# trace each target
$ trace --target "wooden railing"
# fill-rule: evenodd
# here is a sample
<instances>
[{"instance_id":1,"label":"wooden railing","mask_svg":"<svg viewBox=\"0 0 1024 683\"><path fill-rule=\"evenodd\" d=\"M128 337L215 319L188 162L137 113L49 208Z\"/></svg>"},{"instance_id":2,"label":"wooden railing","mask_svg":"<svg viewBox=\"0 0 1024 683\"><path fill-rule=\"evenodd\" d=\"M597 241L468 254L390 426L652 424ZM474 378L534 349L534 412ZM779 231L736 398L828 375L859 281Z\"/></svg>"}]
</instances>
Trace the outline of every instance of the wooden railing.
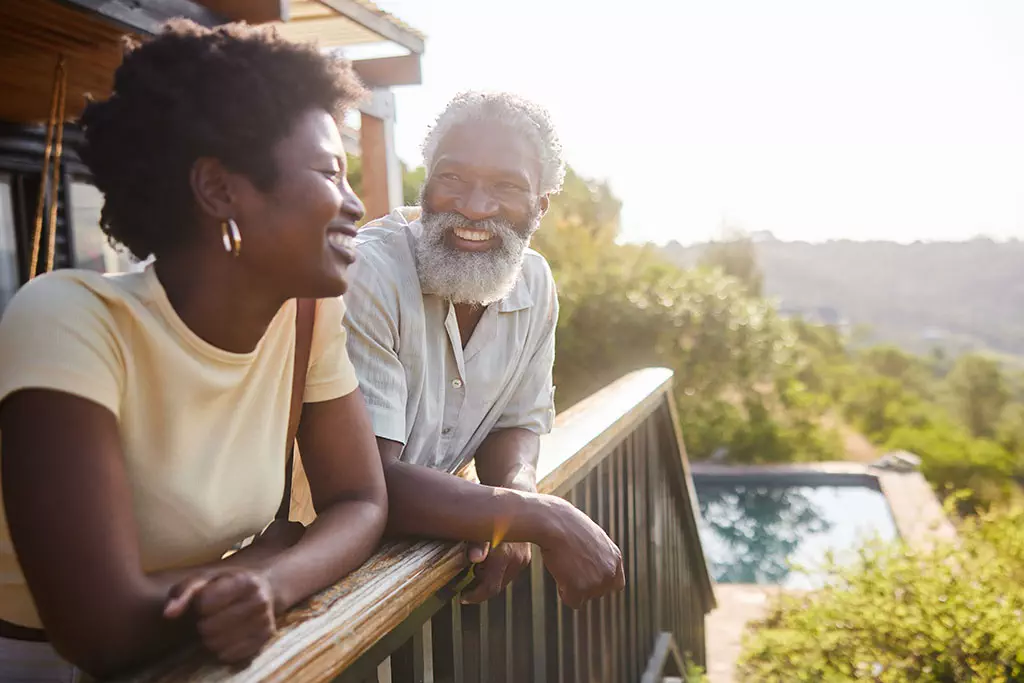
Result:
<instances>
[{"instance_id":1,"label":"wooden railing","mask_svg":"<svg viewBox=\"0 0 1024 683\"><path fill-rule=\"evenodd\" d=\"M704 616L714 605L712 585L697 533L696 501L672 400L670 370L648 369L627 376L560 415L553 432L543 438L538 470L540 491L567 498L601 525L623 550L627 589L574 611L561 604L551 577L545 572L537 548L532 566L501 595L480 606L460 605L455 593L467 570L464 545L433 542L389 543L356 572L286 616L280 634L250 666L240 672L215 665L191 650L130 680L140 683L247 680L371 683L609 682L658 682L666 675L682 675L682 658L688 655L698 664L704 663Z\"/></svg>"}]
</instances>

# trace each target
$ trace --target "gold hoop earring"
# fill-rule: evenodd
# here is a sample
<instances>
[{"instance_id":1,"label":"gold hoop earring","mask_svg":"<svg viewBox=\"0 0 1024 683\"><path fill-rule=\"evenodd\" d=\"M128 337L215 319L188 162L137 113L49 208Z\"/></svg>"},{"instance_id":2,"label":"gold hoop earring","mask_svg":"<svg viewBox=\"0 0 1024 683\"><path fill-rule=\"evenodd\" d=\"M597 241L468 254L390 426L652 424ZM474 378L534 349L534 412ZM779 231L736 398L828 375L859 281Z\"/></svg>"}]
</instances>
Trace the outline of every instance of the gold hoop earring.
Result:
<instances>
[{"instance_id":1,"label":"gold hoop earring","mask_svg":"<svg viewBox=\"0 0 1024 683\"><path fill-rule=\"evenodd\" d=\"M222 237L222 243L226 252L230 253L236 257L240 254L242 239L239 229L235 220L231 218L221 223Z\"/></svg>"}]
</instances>

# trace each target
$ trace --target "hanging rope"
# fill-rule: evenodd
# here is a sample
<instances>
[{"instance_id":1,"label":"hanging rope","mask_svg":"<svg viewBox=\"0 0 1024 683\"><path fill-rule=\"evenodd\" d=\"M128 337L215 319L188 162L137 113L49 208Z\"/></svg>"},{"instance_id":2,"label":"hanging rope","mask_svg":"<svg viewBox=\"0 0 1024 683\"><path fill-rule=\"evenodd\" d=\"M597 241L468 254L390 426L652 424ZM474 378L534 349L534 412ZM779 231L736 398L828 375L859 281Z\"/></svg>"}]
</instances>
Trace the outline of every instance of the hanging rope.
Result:
<instances>
[{"instance_id":1,"label":"hanging rope","mask_svg":"<svg viewBox=\"0 0 1024 683\"><path fill-rule=\"evenodd\" d=\"M29 277L34 277L37 273L43 226L45 200L47 196L47 186L49 186L50 209L47 222L48 238L45 272L53 270L55 255L56 225L58 207L60 172L62 152L63 127L65 115L67 76L64 56L60 55L56 66L50 115L47 127L46 141L35 219Z\"/></svg>"}]
</instances>

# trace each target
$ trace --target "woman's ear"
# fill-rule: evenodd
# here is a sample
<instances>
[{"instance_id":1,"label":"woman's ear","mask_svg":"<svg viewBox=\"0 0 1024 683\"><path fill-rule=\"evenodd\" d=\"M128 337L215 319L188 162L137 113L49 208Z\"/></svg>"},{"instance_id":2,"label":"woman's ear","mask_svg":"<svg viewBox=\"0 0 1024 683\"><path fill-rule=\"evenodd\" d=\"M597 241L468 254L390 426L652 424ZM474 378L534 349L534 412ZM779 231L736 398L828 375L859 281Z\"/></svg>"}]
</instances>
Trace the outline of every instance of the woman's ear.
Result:
<instances>
[{"instance_id":1,"label":"woman's ear","mask_svg":"<svg viewBox=\"0 0 1024 683\"><path fill-rule=\"evenodd\" d=\"M232 179L231 175L219 160L211 157L201 157L194 162L190 174L190 184L194 199L201 212L222 221L234 217L236 213L233 194L231 190Z\"/></svg>"},{"instance_id":2,"label":"woman's ear","mask_svg":"<svg viewBox=\"0 0 1024 683\"><path fill-rule=\"evenodd\" d=\"M539 204L541 216L544 216L548 210L550 205L550 194L545 194L540 197Z\"/></svg>"}]
</instances>

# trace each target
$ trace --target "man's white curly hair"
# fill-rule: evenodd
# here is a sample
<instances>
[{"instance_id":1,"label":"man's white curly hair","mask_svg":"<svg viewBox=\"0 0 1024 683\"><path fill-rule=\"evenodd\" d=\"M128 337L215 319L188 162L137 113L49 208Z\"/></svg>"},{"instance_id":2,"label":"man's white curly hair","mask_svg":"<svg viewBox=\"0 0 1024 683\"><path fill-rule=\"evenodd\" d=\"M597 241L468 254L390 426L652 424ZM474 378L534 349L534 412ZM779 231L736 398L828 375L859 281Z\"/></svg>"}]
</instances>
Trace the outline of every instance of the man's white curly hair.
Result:
<instances>
[{"instance_id":1,"label":"man's white curly hair","mask_svg":"<svg viewBox=\"0 0 1024 683\"><path fill-rule=\"evenodd\" d=\"M440 143L453 128L463 123L479 120L495 121L508 126L526 136L536 148L541 164L539 194L557 193L561 189L565 173L565 164L562 157L562 148L549 113L542 107L517 95L504 92L493 93L474 91L459 93L438 117L423 143L422 154L429 174Z\"/></svg>"}]
</instances>

